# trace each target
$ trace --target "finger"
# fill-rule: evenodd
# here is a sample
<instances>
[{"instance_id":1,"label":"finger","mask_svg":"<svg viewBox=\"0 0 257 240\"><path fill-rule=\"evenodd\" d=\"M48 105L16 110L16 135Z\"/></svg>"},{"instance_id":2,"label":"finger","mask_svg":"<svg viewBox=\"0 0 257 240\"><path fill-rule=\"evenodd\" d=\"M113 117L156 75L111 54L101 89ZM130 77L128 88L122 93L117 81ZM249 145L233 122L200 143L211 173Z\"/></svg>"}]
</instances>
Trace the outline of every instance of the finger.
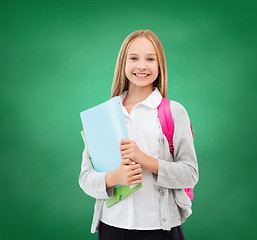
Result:
<instances>
[{"instance_id":1,"label":"finger","mask_svg":"<svg viewBox=\"0 0 257 240\"><path fill-rule=\"evenodd\" d=\"M134 165L132 160L128 158L127 159L123 159L121 160L121 164L125 165L128 164L133 164Z\"/></svg>"},{"instance_id":2,"label":"finger","mask_svg":"<svg viewBox=\"0 0 257 240\"><path fill-rule=\"evenodd\" d=\"M121 157L124 159L129 159L133 161L135 161L134 156L134 154L132 153L128 154L126 154Z\"/></svg>"},{"instance_id":3,"label":"finger","mask_svg":"<svg viewBox=\"0 0 257 240\"><path fill-rule=\"evenodd\" d=\"M135 175L142 174L142 168L139 168L132 170L132 174Z\"/></svg>"},{"instance_id":4,"label":"finger","mask_svg":"<svg viewBox=\"0 0 257 240\"><path fill-rule=\"evenodd\" d=\"M132 153L131 152L131 150L125 150L121 151L121 153L122 157L124 155Z\"/></svg>"},{"instance_id":5,"label":"finger","mask_svg":"<svg viewBox=\"0 0 257 240\"><path fill-rule=\"evenodd\" d=\"M141 174L136 174L138 175L133 175L131 178L132 181L139 180L143 178L143 175Z\"/></svg>"},{"instance_id":6,"label":"finger","mask_svg":"<svg viewBox=\"0 0 257 240\"><path fill-rule=\"evenodd\" d=\"M133 140L127 139L121 139L120 141L120 145L128 144Z\"/></svg>"},{"instance_id":7,"label":"finger","mask_svg":"<svg viewBox=\"0 0 257 240\"><path fill-rule=\"evenodd\" d=\"M128 158L126 159L121 160L126 162L121 163L124 165L133 166L137 165L135 164L137 163L132 160L133 159ZM134 170L130 168L130 171Z\"/></svg>"},{"instance_id":8,"label":"finger","mask_svg":"<svg viewBox=\"0 0 257 240\"><path fill-rule=\"evenodd\" d=\"M132 171L138 169L142 168L141 167L141 165L139 164L131 164L131 169Z\"/></svg>"},{"instance_id":9,"label":"finger","mask_svg":"<svg viewBox=\"0 0 257 240\"><path fill-rule=\"evenodd\" d=\"M129 185L129 186L138 184L142 183L143 179L142 177L141 179L132 181Z\"/></svg>"},{"instance_id":10,"label":"finger","mask_svg":"<svg viewBox=\"0 0 257 240\"><path fill-rule=\"evenodd\" d=\"M130 148L130 144L122 144L124 145L120 145L119 149L121 150L119 151L123 151L126 150Z\"/></svg>"},{"instance_id":11,"label":"finger","mask_svg":"<svg viewBox=\"0 0 257 240\"><path fill-rule=\"evenodd\" d=\"M124 159L122 159L121 162L123 164L131 164L132 160L128 158Z\"/></svg>"},{"instance_id":12,"label":"finger","mask_svg":"<svg viewBox=\"0 0 257 240\"><path fill-rule=\"evenodd\" d=\"M124 160L127 159L131 160L130 164L133 165L137 164L136 163L133 159L129 158L126 158L125 156Z\"/></svg>"}]
</instances>

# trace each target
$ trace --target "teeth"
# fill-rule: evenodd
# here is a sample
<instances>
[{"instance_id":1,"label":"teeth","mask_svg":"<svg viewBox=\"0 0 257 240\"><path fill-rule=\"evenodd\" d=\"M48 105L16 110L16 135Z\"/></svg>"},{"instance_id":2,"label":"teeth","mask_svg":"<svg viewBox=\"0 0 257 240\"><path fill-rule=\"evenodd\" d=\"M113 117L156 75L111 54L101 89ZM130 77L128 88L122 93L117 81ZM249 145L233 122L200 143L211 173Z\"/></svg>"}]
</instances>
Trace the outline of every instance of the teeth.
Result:
<instances>
[{"instance_id":1,"label":"teeth","mask_svg":"<svg viewBox=\"0 0 257 240\"><path fill-rule=\"evenodd\" d=\"M147 76L149 74L135 74L138 76Z\"/></svg>"}]
</instances>

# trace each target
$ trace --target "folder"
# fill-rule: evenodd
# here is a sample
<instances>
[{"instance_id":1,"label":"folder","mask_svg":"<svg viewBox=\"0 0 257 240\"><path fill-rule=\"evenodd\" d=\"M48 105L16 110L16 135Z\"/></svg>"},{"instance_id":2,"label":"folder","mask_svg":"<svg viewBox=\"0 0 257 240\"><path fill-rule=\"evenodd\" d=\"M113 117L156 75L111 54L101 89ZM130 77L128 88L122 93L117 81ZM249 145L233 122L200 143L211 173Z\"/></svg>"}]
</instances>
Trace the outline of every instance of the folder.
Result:
<instances>
[{"instance_id":1,"label":"folder","mask_svg":"<svg viewBox=\"0 0 257 240\"><path fill-rule=\"evenodd\" d=\"M128 138L128 135L123 114L121 98L117 96L101 104L86 110L80 113L81 118L83 127L81 134L85 143L86 149L92 164L95 170L99 172L109 172L114 170L118 168L120 164L121 158L119 147L121 138ZM105 199L106 206L109 207L113 205L127 196L131 194L142 187L142 183L132 186L118 185L114 186L114 192L113 197L109 199Z\"/></svg>"}]
</instances>

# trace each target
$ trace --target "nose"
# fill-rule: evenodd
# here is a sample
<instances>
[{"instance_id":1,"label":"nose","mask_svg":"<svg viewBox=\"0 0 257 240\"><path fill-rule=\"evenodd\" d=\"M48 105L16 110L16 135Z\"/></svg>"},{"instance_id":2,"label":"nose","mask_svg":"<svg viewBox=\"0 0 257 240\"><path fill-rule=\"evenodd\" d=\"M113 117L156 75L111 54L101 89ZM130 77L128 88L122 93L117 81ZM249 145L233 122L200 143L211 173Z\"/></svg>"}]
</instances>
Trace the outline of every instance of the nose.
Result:
<instances>
[{"instance_id":1,"label":"nose","mask_svg":"<svg viewBox=\"0 0 257 240\"><path fill-rule=\"evenodd\" d=\"M138 69L146 69L146 65L144 60L142 60L138 62Z\"/></svg>"}]
</instances>

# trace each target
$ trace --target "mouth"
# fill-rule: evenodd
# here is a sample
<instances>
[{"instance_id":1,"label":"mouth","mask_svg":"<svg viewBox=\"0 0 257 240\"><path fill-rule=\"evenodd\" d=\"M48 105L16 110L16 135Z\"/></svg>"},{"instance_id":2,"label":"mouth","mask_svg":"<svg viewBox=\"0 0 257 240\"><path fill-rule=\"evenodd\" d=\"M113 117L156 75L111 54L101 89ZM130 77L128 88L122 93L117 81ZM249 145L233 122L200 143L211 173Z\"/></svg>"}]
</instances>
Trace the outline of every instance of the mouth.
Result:
<instances>
[{"instance_id":1,"label":"mouth","mask_svg":"<svg viewBox=\"0 0 257 240\"><path fill-rule=\"evenodd\" d=\"M134 75L138 78L143 79L147 78L150 74L143 73L139 74L140 73L134 73Z\"/></svg>"}]
</instances>

